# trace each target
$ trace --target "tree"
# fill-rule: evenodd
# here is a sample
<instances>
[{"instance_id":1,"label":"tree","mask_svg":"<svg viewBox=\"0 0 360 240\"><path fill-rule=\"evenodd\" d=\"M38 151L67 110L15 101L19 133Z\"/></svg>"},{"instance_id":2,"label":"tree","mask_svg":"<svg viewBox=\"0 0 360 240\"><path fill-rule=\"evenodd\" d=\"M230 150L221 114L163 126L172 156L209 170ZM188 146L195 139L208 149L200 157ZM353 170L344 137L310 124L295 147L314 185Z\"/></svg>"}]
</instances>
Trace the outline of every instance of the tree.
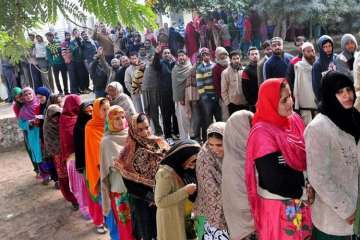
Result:
<instances>
[{"instance_id":1,"label":"tree","mask_svg":"<svg viewBox=\"0 0 360 240\"><path fill-rule=\"evenodd\" d=\"M73 22L78 21L82 21L90 14L94 14L97 19L113 26L117 25L119 22L126 26L132 26L138 29L142 29L145 27L155 27L156 16L151 7L152 6L139 4L136 0L78 0L77 2L70 0L0 0L1 7L0 10L0 55L10 57L13 62L18 62L24 52L26 55L29 44L25 39L25 32L41 24L51 22L55 22L58 16L58 13L62 13L67 19Z\"/></svg>"}]
</instances>

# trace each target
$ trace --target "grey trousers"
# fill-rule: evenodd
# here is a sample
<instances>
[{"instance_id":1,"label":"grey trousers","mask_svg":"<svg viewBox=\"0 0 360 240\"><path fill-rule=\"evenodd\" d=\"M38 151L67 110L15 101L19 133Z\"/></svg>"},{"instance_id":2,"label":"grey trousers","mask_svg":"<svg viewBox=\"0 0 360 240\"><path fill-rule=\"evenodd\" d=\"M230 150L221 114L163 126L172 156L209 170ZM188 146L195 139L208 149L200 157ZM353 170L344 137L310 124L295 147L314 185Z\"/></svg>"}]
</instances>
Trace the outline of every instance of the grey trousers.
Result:
<instances>
[{"instance_id":1,"label":"grey trousers","mask_svg":"<svg viewBox=\"0 0 360 240\"><path fill-rule=\"evenodd\" d=\"M144 109L145 112L152 122L153 123L155 135L159 136L163 135L163 132L160 123L159 109L160 105L160 95L159 90L155 89L149 89L145 90L142 90Z\"/></svg>"}]
</instances>

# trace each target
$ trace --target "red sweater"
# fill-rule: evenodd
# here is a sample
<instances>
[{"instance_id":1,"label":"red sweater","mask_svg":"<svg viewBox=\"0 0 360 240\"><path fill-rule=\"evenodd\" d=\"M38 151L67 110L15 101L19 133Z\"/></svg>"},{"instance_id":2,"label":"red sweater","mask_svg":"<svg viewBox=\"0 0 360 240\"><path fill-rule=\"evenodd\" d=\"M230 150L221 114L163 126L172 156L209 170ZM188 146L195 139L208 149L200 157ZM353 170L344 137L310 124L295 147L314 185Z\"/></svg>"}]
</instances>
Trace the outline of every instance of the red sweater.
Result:
<instances>
[{"instance_id":1,"label":"red sweater","mask_svg":"<svg viewBox=\"0 0 360 240\"><path fill-rule=\"evenodd\" d=\"M213 82L217 96L220 98L221 98L221 75L222 71L226 69L227 68L217 63L213 69L212 71L213 77Z\"/></svg>"}]
</instances>

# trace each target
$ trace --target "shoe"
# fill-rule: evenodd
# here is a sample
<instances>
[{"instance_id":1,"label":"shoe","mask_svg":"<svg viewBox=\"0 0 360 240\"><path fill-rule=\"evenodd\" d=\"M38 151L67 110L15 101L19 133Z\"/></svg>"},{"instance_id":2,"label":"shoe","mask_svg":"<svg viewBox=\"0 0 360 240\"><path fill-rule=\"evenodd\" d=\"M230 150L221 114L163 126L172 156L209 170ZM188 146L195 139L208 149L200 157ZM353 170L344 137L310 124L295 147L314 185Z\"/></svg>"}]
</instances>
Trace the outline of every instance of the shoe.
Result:
<instances>
[{"instance_id":1,"label":"shoe","mask_svg":"<svg viewBox=\"0 0 360 240\"><path fill-rule=\"evenodd\" d=\"M172 138L175 140L179 140L180 138L179 134L172 134Z\"/></svg>"},{"instance_id":2,"label":"shoe","mask_svg":"<svg viewBox=\"0 0 360 240\"><path fill-rule=\"evenodd\" d=\"M96 232L99 234L103 234L107 233L107 231L105 227L103 226L105 225L98 225L100 226L96 226Z\"/></svg>"},{"instance_id":3,"label":"shoe","mask_svg":"<svg viewBox=\"0 0 360 240\"><path fill-rule=\"evenodd\" d=\"M43 179L42 184L44 185L48 185L51 179L49 178L51 177L47 177Z\"/></svg>"},{"instance_id":4,"label":"shoe","mask_svg":"<svg viewBox=\"0 0 360 240\"><path fill-rule=\"evenodd\" d=\"M77 203L72 203L72 210L74 211L78 211L79 209L79 204Z\"/></svg>"},{"instance_id":5,"label":"shoe","mask_svg":"<svg viewBox=\"0 0 360 240\"><path fill-rule=\"evenodd\" d=\"M166 140L169 145L171 146L175 144L174 140L171 138L167 138Z\"/></svg>"},{"instance_id":6,"label":"shoe","mask_svg":"<svg viewBox=\"0 0 360 240\"><path fill-rule=\"evenodd\" d=\"M67 91L65 91L65 95L69 95L71 94Z\"/></svg>"},{"instance_id":7,"label":"shoe","mask_svg":"<svg viewBox=\"0 0 360 240\"><path fill-rule=\"evenodd\" d=\"M54 185L54 188L58 190L59 188L60 190L60 185L59 181L56 181Z\"/></svg>"}]
</instances>

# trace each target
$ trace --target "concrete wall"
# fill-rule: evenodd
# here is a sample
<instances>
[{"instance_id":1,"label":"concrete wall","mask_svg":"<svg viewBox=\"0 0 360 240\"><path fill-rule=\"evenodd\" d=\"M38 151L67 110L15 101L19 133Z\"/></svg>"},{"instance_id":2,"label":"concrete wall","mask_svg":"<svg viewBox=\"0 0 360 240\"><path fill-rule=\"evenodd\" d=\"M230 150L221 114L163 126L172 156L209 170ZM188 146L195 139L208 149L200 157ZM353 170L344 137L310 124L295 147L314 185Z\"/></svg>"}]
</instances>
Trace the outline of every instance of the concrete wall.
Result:
<instances>
[{"instance_id":1,"label":"concrete wall","mask_svg":"<svg viewBox=\"0 0 360 240\"><path fill-rule=\"evenodd\" d=\"M18 147L22 147L24 146L23 139L23 133L18 126L17 121L15 117L11 117L9 118L0 118L0 153L2 152L11 150Z\"/></svg>"}]
</instances>

